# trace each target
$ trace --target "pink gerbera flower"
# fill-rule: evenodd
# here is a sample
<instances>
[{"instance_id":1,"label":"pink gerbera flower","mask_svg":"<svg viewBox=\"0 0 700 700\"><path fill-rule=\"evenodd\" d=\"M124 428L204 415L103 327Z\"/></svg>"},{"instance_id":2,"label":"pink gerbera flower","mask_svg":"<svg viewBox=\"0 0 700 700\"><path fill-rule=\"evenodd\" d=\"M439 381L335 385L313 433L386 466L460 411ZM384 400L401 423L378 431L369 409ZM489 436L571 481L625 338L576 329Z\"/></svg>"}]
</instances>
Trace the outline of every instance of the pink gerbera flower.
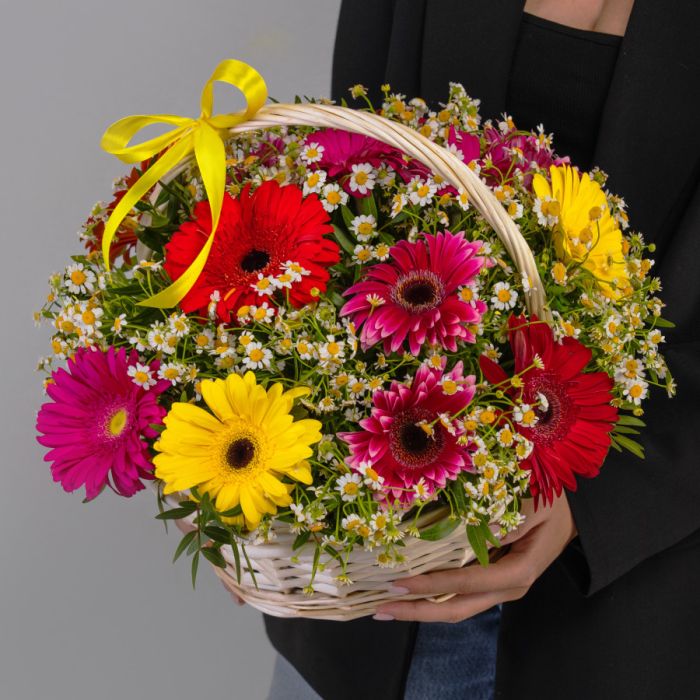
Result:
<instances>
[{"instance_id":1,"label":"pink gerbera flower","mask_svg":"<svg viewBox=\"0 0 700 700\"><path fill-rule=\"evenodd\" d=\"M568 157L557 157L549 146L543 144L535 134L525 134L512 130L504 133L494 128L486 128L484 132L486 147L484 157L486 165L482 166L481 172L488 184L496 186L511 181L518 171L524 174L523 182L526 187L530 188L533 176L538 169L549 170L550 164L558 165L570 162Z\"/></svg>"},{"instance_id":2,"label":"pink gerbera flower","mask_svg":"<svg viewBox=\"0 0 700 700\"><path fill-rule=\"evenodd\" d=\"M37 430L43 434L36 439L50 449L44 459L53 463L51 467L53 477L69 493L85 484L87 500L96 497L107 484L120 495L129 496L144 488L141 479L152 479L152 467L147 439L155 438L158 433L152 426L160 424L166 410L157 403L158 395L171 385L165 379L154 383L148 379L158 368L158 362L140 366L135 350L127 357L125 350L112 347L105 351L81 348L69 362L67 368L55 370L46 391L53 401L43 404L37 417ZM144 377L129 375L129 365L136 366Z\"/></svg>"},{"instance_id":3,"label":"pink gerbera flower","mask_svg":"<svg viewBox=\"0 0 700 700\"><path fill-rule=\"evenodd\" d=\"M347 290L344 295L353 297L342 307L341 315L350 316L357 328L362 328L360 337L364 349L382 341L386 353L398 351L407 339L411 354L417 355L425 342L454 352L457 348L457 340L475 342L475 325L479 323L487 307L481 300L465 301L460 294L461 289L471 286L485 262L484 258L477 255L482 243L467 241L462 232L455 234L447 231L434 235L426 234L417 242L400 241L390 249L391 262L377 264L369 268L364 279Z\"/></svg>"},{"instance_id":4,"label":"pink gerbera flower","mask_svg":"<svg viewBox=\"0 0 700 700\"><path fill-rule=\"evenodd\" d=\"M411 489L422 480L429 493L446 485L447 480L454 480L461 471L473 471L468 445L460 444L461 429L456 426L449 430L440 421L440 417L451 417L465 409L475 394L474 375L462 376L462 362L457 363L452 371L444 373L444 360L442 369L433 369L424 364L417 371L410 386L394 381L389 389L376 391L373 396L373 406L370 417L360 421L361 431L340 433L340 437L350 446L349 467L359 470L361 463L371 463L372 467L383 479L387 497L397 498L406 506L415 498Z\"/></svg>"},{"instance_id":5,"label":"pink gerbera flower","mask_svg":"<svg viewBox=\"0 0 700 700\"><path fill-rule=\"evenodd\" d=\"M320 146L321 157L315 161L313 165L326 171L331 179L352 173L352 166L367 163L376 168L383 162L387 160L393 161L402 160L401 152L371 137L338 129L324 129L311 133L306 138L306 143Z\"/></svg>"}]
</instances>

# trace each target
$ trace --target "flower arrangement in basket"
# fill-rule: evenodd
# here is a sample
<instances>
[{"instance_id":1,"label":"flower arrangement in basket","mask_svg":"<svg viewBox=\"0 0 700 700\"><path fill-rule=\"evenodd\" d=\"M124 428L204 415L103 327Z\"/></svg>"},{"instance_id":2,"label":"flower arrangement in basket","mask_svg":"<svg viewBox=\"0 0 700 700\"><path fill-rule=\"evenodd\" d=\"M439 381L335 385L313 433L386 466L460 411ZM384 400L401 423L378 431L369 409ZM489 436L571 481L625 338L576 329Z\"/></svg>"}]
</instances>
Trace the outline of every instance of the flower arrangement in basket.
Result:
<instances>
[{"instance_id":1,"label":"flower arrangement in basket","mask_svg":"<svg viewBox=\"0 0 700 700\"><path fill-rule=\"evenodd\" d=\"M644 456L634 437L642 426L642 404L652 384L675 390L659 347L664 340L660 281L650 276L652 247L629 229L623 200L606 191L604 172L583 172L553 152L551 135L518 131L510 118L481 123L477 102L455 83L438 111L385 88L382 107L356 111L326 101L267 106L264 81L252 68L236 61L223 61L204 87L200 118L128 116L108 129L102 146L136 167L117 184L113 202L96 206L80 234L86 249L50 281L51 291L40 315L53 323L52 356L40 364L50 375L37 425L55 479L69 492L84 486L88 502L106 487L130 497L151 481L157 490L160 520L180 520L185 533L174 555L191 554L193 583L201 556L210 562L230 590L270 614L345 619L371 614L398 577L488 560L489 549L521 524L523 498L545 506L580 477L596 476L610 447ZM245 112L212 116L212 85L217 79L239 87L248 101ZM141 144L128 145L135 133L152 122L166 122L173 131Z\"/></svg>"}]
</instances>

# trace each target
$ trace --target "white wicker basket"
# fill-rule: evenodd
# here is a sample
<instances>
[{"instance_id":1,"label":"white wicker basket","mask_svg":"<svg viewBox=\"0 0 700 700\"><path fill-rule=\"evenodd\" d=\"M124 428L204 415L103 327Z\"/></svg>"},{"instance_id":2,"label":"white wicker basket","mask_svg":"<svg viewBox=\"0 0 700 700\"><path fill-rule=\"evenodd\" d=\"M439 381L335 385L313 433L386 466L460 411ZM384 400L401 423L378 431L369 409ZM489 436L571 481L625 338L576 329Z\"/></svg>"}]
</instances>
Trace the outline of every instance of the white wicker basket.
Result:
<instances>
[{"instance_id":1,"label":"white wicker basket","mask_svg":"<svg viewBox=\"0 0 700 700\"><path fill-rule=\"evenodd\" d=\"M237 582L233 553L229 545L221 548L227 563L226 569L214 567L216 573L228 589L260 611L279 617L301 617L343 621L373 614L379 604L398 597L388 592L392 583L404 577L435 570L461 567L475 558L467 540L465 528L459 527L441 540L429 541L407 536L402 551L406 562L393 568L380 568L376 562L376 553L357 548L350 555L346 571L351 584L340 584L336 579L340 572L340 564L330 556L322 558L325 565L313 578L314 595L305 595L302 589L310 583L314 546L308 543L296 551L291 550L294 536L287 524L277 521L273 527L277 538L269 543L245 545L257 586L243 560L241 582ZM417 159L454 186L467 192L471 203L494 229L519 271L528 275L532 283L526 299L529 312L549 321L551 316L545 304L543 289L533 254L516 225L485 183L454 154L406 126L375 114L332 105L310 104L273 104L262 107L253 119L230 130L231 136L248 131L284 126L306 126L341 129L373 137ZM428 527L447 515L447 509L437 509L421 516L418 529ZM189 165L185 162L171 172L166 180L172 179ZM402 596L406 600L420 596ZM435 600L444 600L451 596L443 596Z\"/></svg>"}]
</instances>

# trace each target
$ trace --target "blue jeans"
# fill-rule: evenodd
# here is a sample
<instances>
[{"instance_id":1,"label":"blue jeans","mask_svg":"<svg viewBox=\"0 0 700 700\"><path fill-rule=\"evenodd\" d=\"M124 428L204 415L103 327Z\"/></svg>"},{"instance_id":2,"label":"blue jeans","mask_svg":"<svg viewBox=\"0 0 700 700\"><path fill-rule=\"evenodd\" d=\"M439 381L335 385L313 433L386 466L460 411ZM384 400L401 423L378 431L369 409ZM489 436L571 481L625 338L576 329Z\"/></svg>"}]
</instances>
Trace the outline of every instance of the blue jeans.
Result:
<instances>
[{"instance_id":1,"label":"blue jeans","mask_svg":"<svg viewBox=\"0 0 700 700\"><path fill-rule=\"evenodd\" d=\"M495 607L476 616L455 624L445 623L419 623L417 637L408 675L404 700L493 700L497 642L501 608ZM274 669L272 683L268 700L323 700L306 682L291 664L278 654Z\"/></svg>"}]
</instances>

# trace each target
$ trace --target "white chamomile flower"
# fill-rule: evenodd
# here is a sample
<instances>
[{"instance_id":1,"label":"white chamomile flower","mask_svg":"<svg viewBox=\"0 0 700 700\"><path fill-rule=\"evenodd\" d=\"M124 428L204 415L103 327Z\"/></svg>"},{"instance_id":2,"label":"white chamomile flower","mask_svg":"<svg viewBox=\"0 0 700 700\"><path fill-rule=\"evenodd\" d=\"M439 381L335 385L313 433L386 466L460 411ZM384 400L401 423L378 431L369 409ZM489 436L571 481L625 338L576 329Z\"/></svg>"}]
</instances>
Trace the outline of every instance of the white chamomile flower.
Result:
<instances>
[{"instance_id":1,"label":"white chamomile flower","mask_svg":"<svg viewBox=\"0 0 700 700\"><path fill-rule=\"evenodd\" d=\"M95 274L81 263L76 263L66 267L64 284L70 292L75 294L84 293L92 293L95 289L96 278Z\"/></svg>"},{"instance_id":2,"label":"white chamomile flower","mask_svg":"<svg viewBox=\"0 0 700 700\"><path fill-rule=\"evenodd\" d=\"M377 491L381 490L384 482L384 477L380 476L376 470L372 467L372 463L362 461L357 469L363 478L363 483L372 490Z\"/></svg>"},{"instance_id":3,"label":"white chamomile flower","mask_svg":"<svg viewBox=\"0 0 700 700\"><path fill-rule=\"evenodd\" d=\"M351 229L360 242L366 242L376 235L376 218L372 215L359 215L354 218L351 223Z\"/></svg>"},{"instance_id":4,"label":"white chamomile flower","mask_svg":"<svg viewBox=\"0 0 700 700\"><path fill-rule=\"evenodd\" d=\"M503 310L508 310L513 308L517 302L518 294L516 290L511 288L509 283L505 282L497 282L493 288L493 295L491 299L491 303L496 309Z\"/></svg>"},{"instance_id":5,"label":"white chamomile flower","mask_svg":"<svg viewBox=\"0 0 700 700\"><path fill-rule=\"evenodd\" d=\"M158 370L158 378L170 381L173 386L180 382L185 368L179 364L170 362L168 363L162 363Z\"/></svg>"},{"instance_id":6,"label":"white chamomile flower","mask_svg":"<svg viewBox=\"0 0 700 700\"><path fill-rule=\"evenodd\" d=\"M362 264L370 262L373 256L373 252L371 247L367 245L358 244L354 249L352 259L355 263Z\"/></svg>"},{"instance_id":7,"label":"white chamomile flower","mask_svg":"<svg viewBox=\"0 0 700 700\"><path fill-rule=\"evenodd\" d=\"M639 379L637 380L629 381L626 385L623 392L624 396L631 402L638 406L647 397L648 391L648 383L640 379Z\"/></svg>"},{"instance_id":8,"label":"white chamomile flower","mask_svg":"<svg viewBox=\"0 0 700 700\"><path fill-rule=\"evenodd\" d=\"M316 142L310 142L301 149L300 157L305 163L310 164L320 161L322 159L325 147Z\"/></svg>"},{"instance_id":9,"label":"white chamomile flower","mask_svg":"<svg viewBox=\"0 0 700 700\"><path fill-rule=\"evenodd\" d=\"M214 344L214 333L209 329L202 329L194 337L195 354L200 354L213 348Z\"/></svg>"},{"instance_id":10,"label":"white chamomile flower","mask_svg":"<svg viewBox=\"0 0 700 700\"><path fill-rule=\"evenodd\" d=\"M360 164L353 164L351 168L352 170L349 182L350 189L353 193L357 193L361 195L366 195L375 187L375 173L370 163L362 163Z\"/></svg>"},{"instance_id":11,"label":"white chamomile flower","mask_svg":"<svg viewBox=\"0 0 700 700\"><path fill-rule=\"evenodd\" d=\"M332 212L340 206L345 205L348 200L348 195L338 184L332 183L324 186L322 192L322 197L321 201L324 208L327 212Z\"/></svg>"},{"instance_id":12,"label":"white chamomile flower","mask_svg":"<svg viewBox=\"0 0 700 700\"><path fill-rule=\"evenodd\" d=\"M128 368L128 374L132 379L133 382L145 390L149 390L151 386L154 386L157 382L153 376L152 371L148 365L137 362L135 365L130 365Z\"/></svg>"},{"instance_id":13,"label":"white chamomile flower","mask_svg":"<svg viewBox=\"0 0 700 700\"><path fill-rule=\"evenodd\" d=\"M461 209L465 211L468 210L470 205L468 192L464 189L460 188L457 195L456 200Z\"/></svg>"},{"instance_id":14,"label":"white chamomile flower","mask_svg":"<svg viewBox=\"0 0 700 700\"><path fill-rule=\"evenodd\" d=\"M164 351L167 346L167 338L166 327L161 323L153 323L147 334L147 341L150 348L156 351Z\"/></svg>"},{"instance_id":15,"label":"white chamomile flower","mask_svg":"<svg viewBox=\"0 0 700 700\"><path fill-rule=\"evenodd\" d=\"M427 500L432 496L431 492L423 477L421 477L418 482L414 485L412 490L415 498L422 501Z\"/></svg>"},{"instance_id":16,"label":"white chamomile flower","mask_svg":"<svg viewBox=\"0 0 700 700\"><path fill-rule=\"evenodd\" d=\"M429 179L424 181L419 177L414 177L408 185L409 193L409 198L412 204L424 207L430 203L437 191L437 187L433 181Z\"/></svg>"},{"instance_id":17,"label":"white chamomile flower","mask_svg":"<svg viewBox=\"0 0 700 700\"><path fill-rule=\"evenodd\" d=\"M356 500L360 492L362 481L361 475L354 473L350 474L346 474L339 477L336 483L336 489L341 495L342 500L346 502L351 502Z\"/></svg>"},{"instance_id":18,"label":"white chamomile flower","mask_svg":"<svg viewBox=\"0 0 700 700\"><path fill-rule=\"evenodd\" d=\"M312 193L317 193L321 192L327 177L327 173L322 170L315 170L308 173L303 185L303 193L305 197Z\"/></svg>"},{"instance_id":19,"label":"white chamomile flower","mask_svg":"<svg viewBox=\"0 0 700 700\"><path fill-rule=\"evenodd\" d=\"M399 193L394 195L392 199L391 216L393 218L403 211L404 207L407 205L408 201L407 195L403 193Z\"/></svg>"},{"instance_id":20,"label":"white chamomile flower","mask_svg":"<svg viewBox=\"0 0 700 700\"><path fill-rule=\"evenodd\" d=\"M187 317L185 314L172 313L168 319L168 326L171 334L172 334L179 338L185 337L189 330L189 325Z\"/></svg>"},{"instance_id":21,"label":"white chamomile flower","mask_svg":"<svg viewBox=\"0 0 700 700\"><path fill-rule=\"evenodd\" d=\"M376 259L380 261L384 261L389 258L391 249L386 243L381 243L374 247L373 251L373 255Z\"/></svg>"},{"instance_id":22,"label":"white chamomile flower","mask_svg":"<svg viewBox=\"0 0 700 700\"><path fill-rule=\"evenodd\" d=\"M273 320L275 313L274 308L270 307L267 302L263 302L260 306L250 306L250 317L255 321L259 323L268 323Z\"/></svg>"},{"instance_id":23,"label":"white chamomile flower","mask_svg":"<svg viewBox=\"0 0 700 700\"><path fill-rule=\"evenodd\" d=\"M243 364L250 369L269 369L272 358L272 353L268 348L264 348L260 342L250 342L245 348L246 355L243 359Z\"/></svg>"},{"instance_id":24,"label":"white chamomile flower","mask_svg":"<svg viewBox=\"0 0 700 700\"><path fill-rule=\"evenodd\" d=\"M525 427L530 428L534 427L538 423L538 418L536 412L530 404L524 403L516 406L513 410L513 418L516 422Z\"/></svg>"},{"instance_id":25,"label":"white chamomile flower","mask_svg":"<svg viewBox=\"0 0 700 700\"><path fill-rule=\"evenodd\" d=\"M627 356L622 358L615 370L615 380L619 382L633 381L634 380L643 378L645 374L644 364L638 359L632 356Z\"/></svg>"},{"instance_id":26,"label":"white chamomile flower","mask_svg":"<svg viewBox=\"0 0 700 700\"><path fill-rule=\"evenodd\" d=\"M265 276L260 271L257 275L257 280L250 285L255 290L258 295L262 295L273 296L276 286L274 277L270 276Z\"/></svg>"}]
</instances>

